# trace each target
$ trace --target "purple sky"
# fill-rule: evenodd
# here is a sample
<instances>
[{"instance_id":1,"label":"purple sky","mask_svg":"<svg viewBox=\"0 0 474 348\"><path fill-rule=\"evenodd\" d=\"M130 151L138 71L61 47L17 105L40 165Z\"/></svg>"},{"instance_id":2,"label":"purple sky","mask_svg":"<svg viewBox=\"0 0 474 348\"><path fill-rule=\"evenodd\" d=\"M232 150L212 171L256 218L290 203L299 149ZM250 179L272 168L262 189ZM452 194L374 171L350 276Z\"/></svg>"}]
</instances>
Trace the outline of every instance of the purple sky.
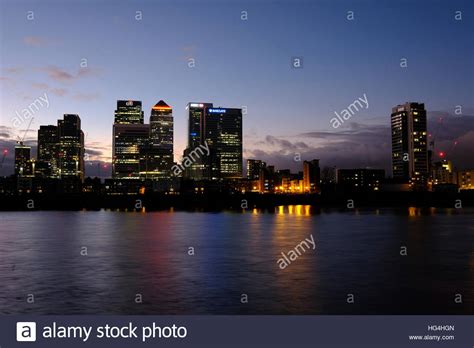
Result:
<instances>
[{"instance_id":1,"label":"purple sky","mask_svg":"<svg viewBox=\"0 0 474 348\"><path fill-rule=\"evenodd\" d=\"M117 99L143 100L146 123L149 119L151 106L162 99L172 106L175 120L175 160L179 160L186 145L186 103L192 101L213 102L215 106L247 108L244 120L244 157L258 157L282 167L298 170L302 164L294 159L321 158L321 166L390 168L390 147L389 118L392 106L409 101L424 102L430 114L430 128L439 151L445 151L458 168L474 167L472 156L467 155L474 145L473 100L474 81L473 2L468 0L440 1L300 1L159 1L24 1L2 0L0 4L0 104L0 149L8 148L10 152L0 170L1 175L11 174L13 142L24 134L29 122L25 120L16 125L15 117L37 99L46 94L49 103L36 110L26 140L34 146L39 124L55 124L64 113L80 114L86 138L86 149L90 156L88 175L97 175L96 162L110 163L113 119ZM369 106L358 111L338 129L331 128L331 117L365 94ZM302 57L302 67L296 70L291 64L294 57ZM462 115L456 115L456 106L462 106ZM461 11L462 20L456 20L457 11ZM351 10L355 20L347 19Z\"/></svg>"}]
</instances>

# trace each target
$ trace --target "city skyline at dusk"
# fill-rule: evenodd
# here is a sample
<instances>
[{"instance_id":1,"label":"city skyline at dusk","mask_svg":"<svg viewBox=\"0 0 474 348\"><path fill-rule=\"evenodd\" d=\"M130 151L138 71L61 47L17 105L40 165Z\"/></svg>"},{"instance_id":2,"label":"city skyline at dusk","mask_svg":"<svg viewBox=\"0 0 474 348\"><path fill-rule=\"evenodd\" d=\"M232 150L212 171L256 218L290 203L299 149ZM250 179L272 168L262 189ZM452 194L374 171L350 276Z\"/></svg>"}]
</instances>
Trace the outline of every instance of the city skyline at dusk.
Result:
<instances>
[{"instance_id":1,"label":"city skyline at dusk","mask_svg":"<svg viewBox=\"0 0 474 348\"><path fill-rule=\"evenodd\" d=\"M459 348L472 344L474 304L474 0L0 0L0 285L0 348L30 342L39 346L92 346L254 347L431 346Z\"/></svg>"},{"instance_id":2,"label":"city skyline at dusk","mask_svg":"<svg viewBox=\"0 0 474 348\"><path fill-rule=\"evenodd\" d=\"M25 138L27 144L34 143L39 125L53 124L64 114L77 114L81 117L87 151L94 167L99 160L110 167L112 151L111 134L116 100L142 100L145 120L149 119L152 106L162 98L173 107L175 142L174 159L179 162L186 146L187 119L186 104L191 101L214 102L216 106L244 108L244 158L259 158L280 167L294 170L301 165L293 160L296 153L307 159L320 158L323 166L390 168L389 120L392 106L405 102L423 102L428 110L429 132L436 136L436 149L448 155L460 169L474 167L468 152L474 142L474 109L472 103L473 72L472 53L468 34L473 25L472 18L465 15L456 21L456 11L471 8L468 1L432 6L425 2L394 8L384 1L369 6L360 1L337 3L330 6L302 1L293 5L286 3L273 3L271 15L266 15L265 3L239 3L223 6L215 2L205 2L198 5L183 1L180 5L124 2L115 9L103 3L96 4L92 13L83 1L67 5L52 1L56 8L54 15L27 1L13 4L7 1L3 7L1 30L3 43L1 68L0 147L13 153L16 138L24 136L28 121L15 128L13 117L46 93L49 104L36 112ZM330 120L364 93L370 106L356 113L340 127L334 130ZM12 156L7 156L0 175L7 175L13 168ZM4 35L7 28L16 27L14 34ZM86 13L77 24L75 14ZM292 66L296 58L301 66Z\"/></svg>"},{"instance_id":3,"label":"city skyline at dusk","mask_svg":"<svg viewBox=\"0 0 474 348\"><path fill-rule=\"evenodd\" d=\"M23 118L19 112L13 120L22 124L26 124L30 127L18 133L17 138L8 142L9 135L5 132L0 135L5 138L2 150L3 160L1 169L3 175L11 175L14 170L14 150L21 142L21 146L25 145L31 148L31 158L35 159L37 156L38 132L39 126L46 127L51 125L38 125L38 129L33 129L31 120L35 117L30 117ZM88 148L88 144L84 141L85 149L84 157L85 167L85 176L91 176L108 177L112 176L113 167L113 163L112 159L106 161L94 160L95 155L95 151ZM446 133L450 131L456 131L459 124L453 124L448 122L448 126L446 130L445 118L441 116L436 118L431 118L427 117L428 130L432 129L427 136L427 141L432 144L427 146L430 150L434 144L435 133L446 143ZM386 170L388 175L392 175L391 170L392 163L390 159L391 147L384 146L385 151L383 160L388 163L377 166L371 165L364 165L363 160L353 162L352 167L365 168L380 168ZM433 155L432 160L448 160L453 161L453 154L460 140L454 140L444 151L437 148ZM295 152L291 155L293 164L286 167L281 167L278 169L288 169L298 171L302 169L301 166L302 160L308 160L312 157L301 151L298 151L290 144ZM470 161L465 162L455 158L453 163L455 169L470 169ZM245 157L243 163L243 170L246 168L245 159L255 159L267 161L267 158L264 154L263 157ZM146 116L146 112L142 111L142 123L149 123L151 115ZM386 130L387 134L378 133L378 136L385 136L390 137L390 120L387 119L388 126ZM178 164L185 159L184 153L176 157L175 151L175 163ZM355 134L359 131L357 124L351 124L348 128L354 128ZM27 110L32 110L26 115L34 115L36 109L31 107ZM374 127L375 131L381 131L384 126L378 126ZM326 167L330 167L333 162L329 161L328 163L322 163ZM267 140L274 142L275 138L271 136L267 136ZM329 133L320 132L323 140ZM460 116L469 120L472 118L474 122L474 117L468 116ZM452 115L454 121L464 120ZM348 163L346 166L338 166L342 169L351 167ZM319 152L318 155L324 159L325 153ZM387 137L385 145L391 145ZM195 103L188 103L187 110L190 105L198 105ZM7 159L8 157L12 158L11 165ZM34 132L35 135L27 136L30 132ZM185 132L186 137L190 136L189 132ZM150 111L156 110L156 104ZM212 103L208 104L198 104L201 105L209 105L212 107ZM338 115L339 119L343 122L345 121ZM138 100L141 108L142 102ZM114 124L114 122L110 125L111 129ZM173 127L171 135L173 139ZM373 131L369 129L367 134ZM87 130L84 130L84 134L87 134ZM242 172L244 178L246 173ZM470 143L464 143L465 146ZM189 118L190 114L185 117ZM21 137L25 137L24 141ZM130 100L130 103L135 102ZM124 101L116 101L119 102L126 102ZM349 114L348 120L351 117ZM342 134L346 133L343 130ZM468 155L467 159L471 158ZM217 111L220 109L213 109Z\"/></svg>"}]
</instances>

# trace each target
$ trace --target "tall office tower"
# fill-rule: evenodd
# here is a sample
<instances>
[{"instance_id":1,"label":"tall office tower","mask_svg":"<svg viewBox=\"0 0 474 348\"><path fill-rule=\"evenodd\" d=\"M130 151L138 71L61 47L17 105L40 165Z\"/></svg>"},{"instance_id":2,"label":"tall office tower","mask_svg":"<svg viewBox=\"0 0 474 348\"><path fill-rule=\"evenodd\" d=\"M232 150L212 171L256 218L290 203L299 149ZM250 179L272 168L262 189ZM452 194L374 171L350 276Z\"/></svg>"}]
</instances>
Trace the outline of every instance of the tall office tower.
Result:
<instances>
[{"instance_id":1,"label":"tall office tower","mask_svg":"<svg viewBox=\"0 0 474 348\"><path fill-rule=\"evenodd\" d=\"M114 124L144 124L144 113L142 110L142 101L137 101L127 100L129 101L121 100L117 100L117 109L115 112L115 117Z\"/></svg>"},{"instance_id":2,"label":"tall office tower","mask_svg":"<svg viewBox=\"0 0 474 348\"><path fill-rule=\"evenodd\" d=\"M149 135L149 125L144 125L144 114L141 101L125 100L118 100L113 127L112 156L112 177L119 179L138 179L140 171L140 155L141 147L148 143Z\"/></svg>"},{"instance_id":3,"label":"tall office tower","mask_svg":"<svg viewBox=\"0 0 474 348\"><path fill-rule=\"evenodd\" d=\"M204 144L204 140L202 136L203 132L204 122L206 110L208 108L212 108L213 104L211 103L200 103L192 102L187 105L186 109L188 112L188 133L187 148L184 150L183 157L187 157L193 154L193 151L199 146ZM185 168L184 177L195 180L199 180L203 179L203 174L205 166L205 159L198 157L191 165Z\"/></svg>"},{"instance_id":4,"label":"tall office tower","mask_svg":"<svg viewBox=\"0 0 474 348\"><path fill-rule=\"evenodd\" d=\"M143 149L149 142L149 135L150 129L148 124L113 124L113 142L112 173L112 177L118 179L136 179L140 178L140 160Z\"/></svg>"},{"instance_id":5,"label":"tall office tower","mask_svg":"<svg viewBox=\"0 0 474 348\"><path fill-rule=\"evenodd\" d=\"M392 162L393 178L406 182L410 181L414 184L424 184L428 175L427 127L427 120L426 111L423 103L418 103L410 102L392 108L391 120L392 142Z\"/></svg>"},{"instance_id":6,"label":"tall office tower","mask_svg":"<svg viewBox=\"0 0 474 348\"><path fill-rule=\"evenodd\" d=\"M207 108L212 108L214 104L210 103L188 103L187 107L188 113L188 139L187 148L193 149L203 143L202 135L204 123L204 116Z\"/></svg>"},{"instance_id":7,"label":"tall office tower","mask_svg":"<svg viewBox=\"0 0 474 348\"><path fill-rule=\"evenodd\" d=\"M173 153L173 121L172 108L168 105L161 99L156 105L152 107L150 119L150 140L152 145L163 149L167 149Z\"/></svg>"},{"instance_id":8,"label":"tall office tower","mask_svg":"<svg viewBox=\"0 0 474 348\"><path fill-rule=\"evenodd\" d=\"M58 120L58 134L59 152L58 157L60 178L73 177L78 178L83 182L84 176L84 134L81 128L81 121L79 115L73 114L65 114L63 120Z\"/></svg>"},{"instance_id":9,"label":"tall office tower","mask_svg":"<svg viewBox=\"0 0 474 348\"><path fill-rule=\"evenodd\" d=\"M23 142L20 141L15 147L15 162L14 166L15 170L15 175L20 176L32 176L33 172L32 163L30 159L31 147L29 146L25 146Z\"/></svg>"},{"instance_id":10,"label":"tall office tower","mask_svg":"<svg viewBox=\"0 0 474 348\"><path fill-rule=\"evenodd\" d=\"M58 137L58 127L53 125L40 126L38 133L37 161L35 167L35 175L46 178L55 178L59 176L58 159L59 138Z\"/></svg>"},{"instance_id":11,"label":"tall office tower","mask_svg":"<svg viewBox=\"0 0 474 348\"><path fill-rule=\"evenodd\" d=\"M260 160L251 159L247 159L247 179L252 180L257 180L260 178L261 170L266 167L266 163Z\"/></svg>"},{"instance_id":12,"label":"tall office tower","mask_svg":"<svg viewBox=\"0 0 474 348\"><path fill-rule=\"evenodd\" d=\"M171 168L173 165L174 160L173 149L173 121L172 108L161 99L156 105L152 107L150 119L150 143L149 152L146 156L154 160L148 162L147 171L148 172L147 176L153 178L169 178L171 175Z\"/></svg>"},{"instance_id":13,"label":"tall office tower","mask_svg":"<svg viewBox=\"0 0 474 348\"><path fill-rule=\"evenodd\" d=\"M320 192L320 178L321 178L320 174L319 159L314 159L311 161L303 161L303 192Z\"/></svg>"},{"instance_id":14,"label":"tall office tower","mask_svg":"<svg viewBox=\"0 0 474 348\"><path fill-rule=\"evenodd\" d=\"M210 149L210 154L206 161L204 175L205 178L213 180L224 178L242 178L242 110L234 108L206 108L205 113L203 129L203 133L204 141Z\"/></svg>"}]
</instances>

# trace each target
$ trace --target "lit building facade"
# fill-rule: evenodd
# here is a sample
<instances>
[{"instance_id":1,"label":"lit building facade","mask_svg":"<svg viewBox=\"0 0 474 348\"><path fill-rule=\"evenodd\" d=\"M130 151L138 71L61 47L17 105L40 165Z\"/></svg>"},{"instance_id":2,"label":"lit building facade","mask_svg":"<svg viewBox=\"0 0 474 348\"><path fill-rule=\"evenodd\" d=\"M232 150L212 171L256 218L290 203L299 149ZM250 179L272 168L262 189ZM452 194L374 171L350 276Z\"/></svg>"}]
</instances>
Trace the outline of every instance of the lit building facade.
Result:
<instances>
[{"instance_id":1,"label":"lit building facade","mask_svg":"<svg viewBox=\"0 0 474 348\"><path fill-rule=\"evenodd\" d=\"M204 139L202 135L204 132L204 122L207 108L212 108L213 104L212 103L192 102L187 105L186 109L188 112L188 117L187 146L183 153L183 158L189 157L198 146L204 145ZM206 166L206 159L198 157L190 166L186 167L183 176L188 179L197 180L201 180L205 177L204 173Z\"/></svg>"},{"instance_id":2,"label":"lit building facade","mask_svg":"<svg viewBox=\"0 0 474 348\"><path fill-rule=\"evenodd\" d=\"M145 179L150 179L155 180L162 179L166 179L170 178L170 163L172 160L172 156L167 149L162 148L153 146L148 142L145 146L141 147L140 154L140 178Z\"/></svg>"},{"instance_id":3,"label":"lit building facade","mask_svg":"<svg viewBox=\"0 0 474 348\"><path fill-rule=\"evenodd\" d=\"M454 180L451 161L445 160L433 163L431 171L432 183L433 185L444 184L450 184L454 183Z\"/></svg>"},{"instance_id":4,"label":"lit building facade","mask_svg":"<svg viewBox=\"0 0 474 348\"><path fill-rule=\"evenodd\" d=\"M84 134L81 128L81 121L79 115L73 114L65 114L63 120L58 120L58 138L59 154L58 158L59 166L59 174L61 178L68 178L66 177L78 178L83 182L84 176Z\"/></svg>"},{"instance_id":5,"label":"lit building facade","mask_svg":"<svg viewBox=\"0 0 474 348\"><path fill-rule=\"evenodd\" d=\"M264 161L260 160L251 159L247 159L247 169L246 167L247 175L247 179L252 180L259 180L261 173L262 169L266 167L266 163Z\"/></svg>"},{"instance_id":6,"label":"lit building facade","mask_svg":"<svg viewBox=\"0 0 474 348\"><path fill-rule=\"evenodd\" d=\"M141 147L148 143L150 127L144 123L144 114L142 110L142 102L130 100L118 100L114 119L112 149L112 177L116 179L138 179L140 176L140 155Z\"/></svg>"},{"instance_id":7,"label":"lit building facade","mask_svg":"<svg viewBox=\"0 0 474 348\"><path fill-rule=\"evenodd\" d=\"M263 193L267 192L274 192L276 183L275 182L275 170L274 166L270 165L271 166L266 166L261 168L260 170L257 188L259 192Z\"/></svg>"},{"instance_id":8,"label":"lit building facade","mask_svg":"<svg viewBox=\"0 0 474 348\"><path fill-rule=\"evenodd\" d=\"M393 178L406 182L410 181L414 184L424 185L428 175L428 160L427 137L427 114L423 103L407 103L392 108L391 121L392 143L392 166Z\"/></svg>"},{"instance_id":9,"label":"lit building facade","mask_svg":"<svg viewBox=\"0 0 474 348\"><path fill-rule=\"evenodd\" d=\"M213 107L213 103L188 103L187 107L188 115L188 137L187 148L193 149L202 144L203 144L203 139L202 135L203 133L206 110Z\"/></svg>"},{"instance_id":10,"label":"lit building facade","mask_svg":"<svg viewBox=\"0 0 474 348\"><path fill-rule=\"evenodd\" d=\"M465 170L463 171L459 171L456 173L455 180L460 190L474 190L474 170Z\"/></svg>"},{"instance_id":11,"label":"lit building facade","mask_svg":"<svg viewBox=\"0 0 474 348\"><path fill-rule=\"evenodd\" d=\"M113 144L112 173L112 177L116 179L139 179L141 170L140 166L142 153L142 148L148 144L149 140L149 125L145 124L113 124Z\"/></svg>"},{"instance_id":12,"label":"lit building facade","mask_svg":"<svg viewBox=\"0 0 474 348\"><path fill-rule=\"evenodd\" d=\"M228 178L242 178L242 163L243 159L242 152L242 110L235 108L215 108L206 108L204 120L203 131L204 142L210 147L210 154L205 163L204 178L214 180Z\"/></svg>"},{"instance_id":13,"label":"lit building facade","mask_svg":"<svg viewBox=\"0 0 474 348\"><path fill-rule=\"evenodd\" d=\"M144 124L144 113L142 110L142 101L124 100L117 100L117 110L115 111L114 124Z\"/></svg>"},{"instance_id":14,"label":"lit building facade","mask_svg":"<svg viewBox=\"0 0 474 348\"><path fill-rule=\"evenodd\" d=\"M59 144L58 127L53 125L44 125L39 127L38 135L37 160L35 166L35 175L40 177L49 178L55 178L59 177Z\"/></svg>"},{"instance_id":15,"label":"lit building facade","mask_svg":"<svg viewBox=\"0 0 474 348\"><path fill-rule=\"evenodd\" d=\"M380 186L385 178L385 171L382 169L367 169L364 168L360 169L337 169L337 184L341 186L346 190L365 191L378 191L380 188Z\"/></svg>"},{"instance_id":16,"label":"lit building facade","mask_svg":"<svg viewBox=\"0 0 474 348\"><path fill-rule=\"evenodd\" d=\"M173 145L174 133L174 126L172 108L161 99L156 105L152 107L150 119L150 140L147 154L144 155L147 163L146 176L154 179L167 178L171 177L171 169L174 163L174 149Z\"/></svg>"},{"instance_id":17,"label":"lit building facade","mask_svg":"<svg viewBox=\"0 0 474 348\"><path fill-rule=\"evenodd\" d=\"M20 141L15 147L15 161L14 163L15 175L22 177L26 176L27 177L32 176L34 171L32 162L30 157L31 155L31 147L24 145L24 143Z\"/></svg>"}]
</instances>

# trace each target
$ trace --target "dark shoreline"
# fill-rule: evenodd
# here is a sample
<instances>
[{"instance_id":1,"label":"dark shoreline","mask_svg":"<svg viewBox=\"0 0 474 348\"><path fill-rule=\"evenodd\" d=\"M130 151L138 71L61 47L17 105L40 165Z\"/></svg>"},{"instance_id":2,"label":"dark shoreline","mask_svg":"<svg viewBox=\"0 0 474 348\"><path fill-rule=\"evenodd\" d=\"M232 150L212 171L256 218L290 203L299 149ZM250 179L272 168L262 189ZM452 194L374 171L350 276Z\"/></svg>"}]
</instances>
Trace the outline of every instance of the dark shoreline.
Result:
<instances>
[{"instance_id":1,"label":"dark shoreline","mask_svg":"<svg viewBox=\"0 0 474 348\"><path fill-rule=\"evenodd\" d=\"M278 206L297 205L309 205L316 208L334 208L349 210L357 208L412 207L427 208L431 207L448 208L474 207L474 191L462 191L458 193L446 192L365 192L339 194L335 193L319 194L269 194L249 193L241 194L219 193L197 194L177 194L173 195L158 193L153 193L141 195L107 195L94 193L68 194L56 194L52 195L44 194L0 195L0 211L59 210L95 210L108 209L132 211L142 211L143 206L146 211L155 211L172 209L186 211L213 211L232 210L239 211L253 209L273 209Z\"/></svg>"}]
</instances>

